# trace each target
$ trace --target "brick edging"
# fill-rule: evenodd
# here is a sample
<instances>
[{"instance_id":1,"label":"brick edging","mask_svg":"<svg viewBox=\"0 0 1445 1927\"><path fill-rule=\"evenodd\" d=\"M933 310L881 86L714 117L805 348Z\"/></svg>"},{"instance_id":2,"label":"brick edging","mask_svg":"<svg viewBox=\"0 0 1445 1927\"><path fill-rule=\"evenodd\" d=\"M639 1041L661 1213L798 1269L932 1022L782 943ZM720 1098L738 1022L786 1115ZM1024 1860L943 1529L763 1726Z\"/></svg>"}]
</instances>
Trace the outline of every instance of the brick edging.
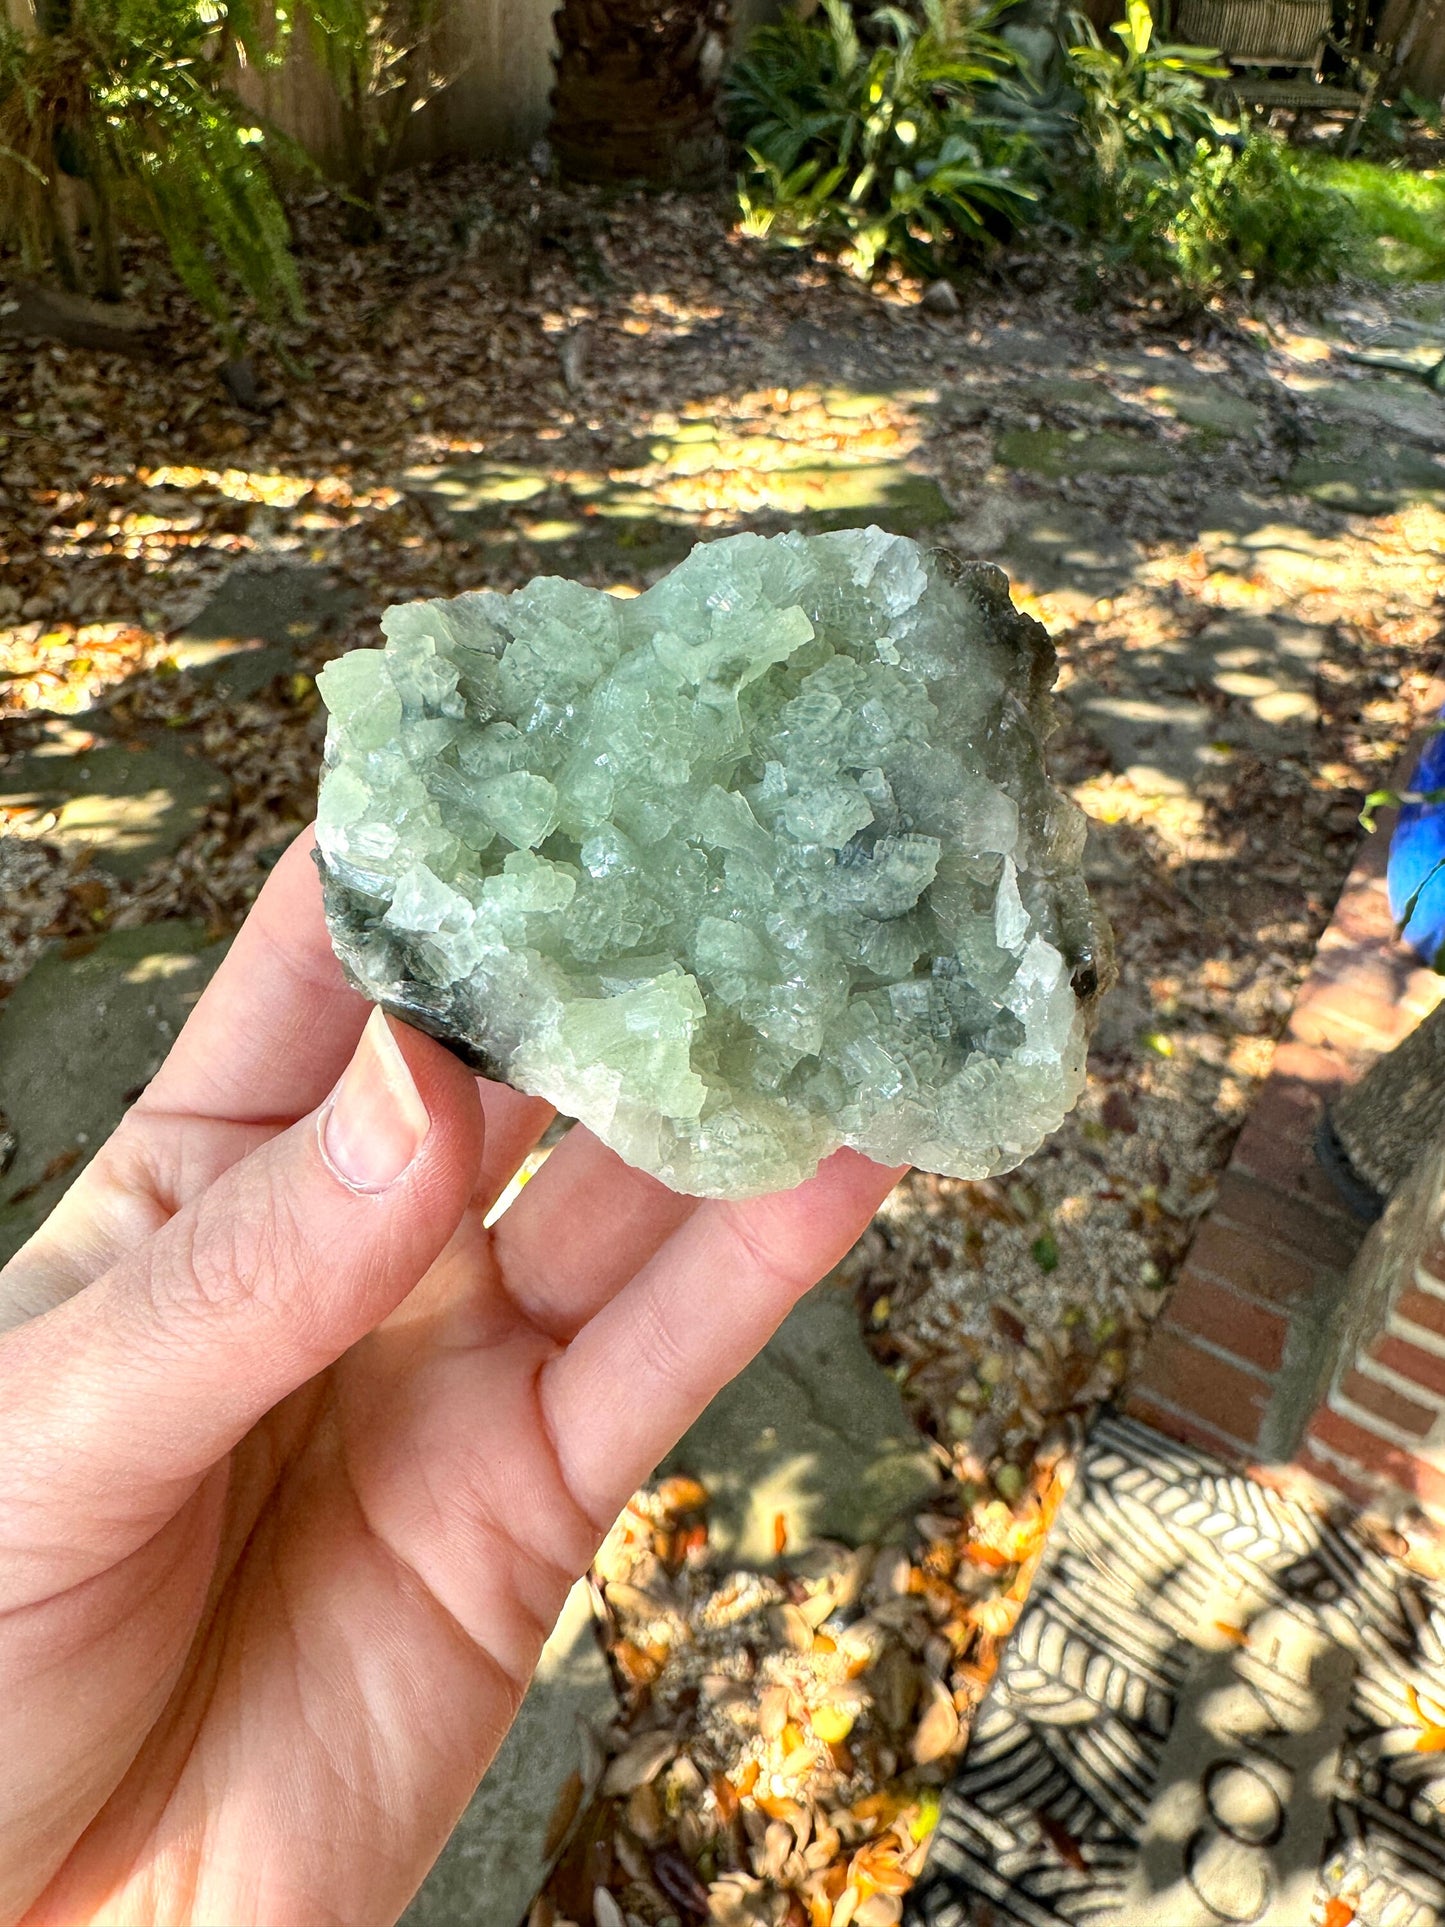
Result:
<instances>
[{"instance_id":1,"label":"brick edging","mask_svg":"<svg viewBox=\"0 0 1445 1927\"><path fill-rule=\"evenodd\" d=\"M1405 1448L1366 1432L1337 1411L1315 1413L1334 1355L1330 1342L1347 1275L1368 1229L1350 1215L1314 1155L1315 1136L1330 1101L1410 1031L1445 994L1445 984L1396 940L1385 884L1391 817L1365 836L1304 981L1265 1080L1147 1346L1141 1369L1122 1401L1129 1414L1308 1497L1321 1485L1359 1505L1404 1474ZM1445 1297L1426 1305L1425 1350L1445 1338ZM1352 1389L1377 1405L1393 1367L1388 1350L1378 1360L1384 1374ZM1372 1351L1410 1341L1393 1316ZM1408 1487L1427 1503L1445 1504L1445 1477L1428 1494L1414 1475ZM1426 717L1445 705L1445 680L1437 678L1424 700ZM1402 1439L1424 1420L1402 1402L1395 1414ZM1422 740L1417 734L1404 764L1411 768ZM1445 1353L1429 1361L1445 1373Z\"/></svg>"}]
</instances>

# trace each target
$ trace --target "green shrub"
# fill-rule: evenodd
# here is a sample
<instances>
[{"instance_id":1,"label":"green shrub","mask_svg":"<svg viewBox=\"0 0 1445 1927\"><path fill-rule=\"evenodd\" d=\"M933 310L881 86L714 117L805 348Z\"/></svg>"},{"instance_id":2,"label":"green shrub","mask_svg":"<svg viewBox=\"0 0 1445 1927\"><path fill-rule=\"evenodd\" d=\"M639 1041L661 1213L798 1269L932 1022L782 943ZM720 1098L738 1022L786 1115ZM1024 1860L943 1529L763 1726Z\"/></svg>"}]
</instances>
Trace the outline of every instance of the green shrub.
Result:
<instances>
[{"instance_id":1,"label":"green shrub","mask_svg":"<svg viewBox=\"0 0 1445 1927\"><path fill-rule=\"evenodd\" d=\"M394 167L410 116L444 84L433 57L443 0L295 0L298 18L317 62L329 78L338 104L341 130L340 175L351 201L351 238L368 239L380 231L379 194Z\"/></svg>"},{"instance_id":2,"label":"green shrub","mask_svg":"<svg viewBox=\"0 0 1445 1927\"><path fill-rule=\"evenodd\" d=\"M1127 267L1201 297L1226 289L1306 286L1335 280L1360 262L1361 231L1349 198L1305 167L1298 154L1267 134L1224 118L1209 100L1206 83L1227 73L1210 50L1157 41L1148 0L1129 0L1127 18L1113 26L1122 50L1107 50L1085 18L1073 17L1079 38L1067 53L1078 100L1079 166L1063 195L1069 221L1094 245L1101 264Z\"/></svg>"},{"instance_id":3,"label":"green shrub","mask_svg":"<svg viewBox=\"0 0 1445 1927\"><path fill-rule=\"evenodd\" d=\"M921 0L921 21L894 5L870 15L866 42L845 0L824 0L820 14L807 22L792 14L756 31L729 78L732 122L752 164L740 187L745 232L833 247L865 279L890 259L929 273L1016 226L1034 196L1018 165L1032 150L1031 137L976 111L977 97L999 87L1017 63L991 29L991 12L969 14L957 0Z\"/></svg>"},{"instance_id":4,"label":"green shrub","mask_svg":"<svg viewBox=\"0 0 1445 1927\"><path fill-rule=\"evenodd\" d=\"M1297 156L1268 134L1254 130L1231 142L1198 141L1191 156L1146 185L1135 208L1121 207L1131 260L1156 278L1171 280L1196 296L1238 288L1303 287L1335 281L1359 262L1360 232L1350 201L1336 190L1313 179L1299 167Z\"/></svg>"},{"instance_id":5,"label":"green shrub","mask_svg":"<svg viewBox=\"0 0 1445 1927\"><path fill-rule=\"evenodd\" d=\"M203 309L228 332L235 288L244 290L268 319L300 311L300 295L284 212L262 158L264 133L253 114L220 81L226 50L240 44L256 61L266 57L254 20L240 0L229 8L218 0L54 0L38 9L33 28L0 28L0 236L16 246L30 271L52 269L73 289L84 281L63 179L81 180L88 190L94 287L104 295L120 293L116 227L128 219L152 225L163 237L180 281Z\"/></svg>"},{"instance_id":6,"label":"green shrub","mask_svg":"<svg viewBox=\"0 0 1445 1927\"><path fill-rule=\"evenodd\" d=\"M1069 72L1079 97L1078 122L1086 159L1106 184L1139 168L1174 168L1199 140L1212 138L1219 124L1208 100L1204 82L1227 75L1213 50L1162 42L1154 38L1154 18L1147 0L1128 0L1126 17L1110 28L1122 44L1119 53L1103 45L1089 17L1076 13L1070 18L1078 39L1068 49Z\"/></svg>"}]
</instances>

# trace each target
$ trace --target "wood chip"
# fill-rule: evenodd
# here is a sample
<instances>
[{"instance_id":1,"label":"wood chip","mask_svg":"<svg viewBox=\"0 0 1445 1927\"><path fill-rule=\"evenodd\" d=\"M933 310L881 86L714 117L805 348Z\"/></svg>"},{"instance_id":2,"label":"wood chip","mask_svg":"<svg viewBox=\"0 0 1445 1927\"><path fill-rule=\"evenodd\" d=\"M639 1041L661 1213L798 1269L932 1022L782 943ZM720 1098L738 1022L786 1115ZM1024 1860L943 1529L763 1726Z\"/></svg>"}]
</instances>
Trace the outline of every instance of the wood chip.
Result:
<instances>
[{"instance_id":1,"label":"wood chip","mask_svg":"<svg viewBox=\"0 0 1445 1927\"><path fill-rule=\"evenodd\" d=\"M780 1736L789 1719L791 1696L790 1690L786 1686L776 1685L765 1690L759 1702L758 1727L762 1737L768 1740L775 1740Z\"/></svg>"},{"instance_id":2,"label":"wood chip","mask_svg":"<svg viewBox=\"0 0 1445 1927\"><path fill-rule=\"evenodd\" d=\"M660 1731L646 1734L634 1740L610 1762L602 1779L601 1792L605 1797L619 1797L651 1782L678 1751L678 1741L671 1732Z\"/></svg>"},{"instance_id":3,"label":"wood chip","mask_svg":"<svg viewBox=\"0 0 1445 1927\"><path fill-rule=\"evenodd\" d=\"M810 1652L814 1642L813 1627L802 1611L795 1605L785 1604L771 1609L769 1616L769 1626L776 1640L788 1650L800 1654Z\"/></svg>"},{"instance_id":4,"label":"wood chip","mask_svg":"<svg viewBox=\"0 0 1445 1927\"><path fill-rule=\"evenodd\" d=\"M915 1764L926 1765L945 1757L957 1744L960 1734L960 1721L951 1696L942 1682L930 1680L926 1705L912 1738L910 1750Z\"/></svg>"}]
</instances>

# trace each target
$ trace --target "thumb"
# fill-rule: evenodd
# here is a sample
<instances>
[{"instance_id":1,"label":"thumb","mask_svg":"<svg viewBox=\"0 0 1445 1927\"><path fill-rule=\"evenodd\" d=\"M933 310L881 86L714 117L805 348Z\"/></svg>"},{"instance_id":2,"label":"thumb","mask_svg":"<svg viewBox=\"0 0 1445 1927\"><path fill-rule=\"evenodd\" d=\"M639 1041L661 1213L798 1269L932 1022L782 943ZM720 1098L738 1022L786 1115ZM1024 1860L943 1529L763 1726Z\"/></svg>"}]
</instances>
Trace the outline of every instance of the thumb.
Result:
<instances>
[{"instance_id":1,"label":"thumb","mask_svg":"<svg viewBox=\"0 0 1445 1927\"><path fill-rule=\"evenodd\" d=\"M196 1482L277 1403L324 1369L390 1313L440 1256L475 1189L483 1120L475 1080L440 1044L392 1022L374 1009L346 1071L326 1104L236 1164L143 1245L80 1294L0 1340L0 1515L32 1516L39 1492L55 1532L38 1536L75 1550L77 1565L123 1556L181 1504ZM35 1548L56 1585L55 1545ZM7 1558L5 1591L23 1578Z\"/></svg>"}]
</instances>

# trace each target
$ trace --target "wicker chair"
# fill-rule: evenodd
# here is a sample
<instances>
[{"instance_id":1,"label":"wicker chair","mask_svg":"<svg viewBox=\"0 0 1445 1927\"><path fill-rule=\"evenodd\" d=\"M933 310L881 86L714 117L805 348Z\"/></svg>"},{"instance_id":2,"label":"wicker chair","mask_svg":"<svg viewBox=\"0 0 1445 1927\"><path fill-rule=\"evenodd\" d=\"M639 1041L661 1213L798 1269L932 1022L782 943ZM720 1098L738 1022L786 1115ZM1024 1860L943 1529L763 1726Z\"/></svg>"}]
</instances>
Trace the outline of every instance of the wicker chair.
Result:
<instances>
[{"instance_id":1,"label":"wicker chair","mask_svg":"<svg viewBox=\"0 0 1445 1927\"><path fill-rule=\"evenodd\" d=\"M1174 0L1172 27L1175 37L1188 43L1218 49L1232 70L1226 90L1242 102L1266 108L1279 107L1333 112L1344 110L1359 113L1367 109L1377 83L1375 63L1361 61L1358 47L1334 38L1332 0ZM1329 84L1323 77L1324 58L1332 49L1343 57L1354 85ZM1293 69L1292 74L1280 78L1279 69ZM1360 21L1351 39L1360 40Z\"/></svg>"}]
</instances>

